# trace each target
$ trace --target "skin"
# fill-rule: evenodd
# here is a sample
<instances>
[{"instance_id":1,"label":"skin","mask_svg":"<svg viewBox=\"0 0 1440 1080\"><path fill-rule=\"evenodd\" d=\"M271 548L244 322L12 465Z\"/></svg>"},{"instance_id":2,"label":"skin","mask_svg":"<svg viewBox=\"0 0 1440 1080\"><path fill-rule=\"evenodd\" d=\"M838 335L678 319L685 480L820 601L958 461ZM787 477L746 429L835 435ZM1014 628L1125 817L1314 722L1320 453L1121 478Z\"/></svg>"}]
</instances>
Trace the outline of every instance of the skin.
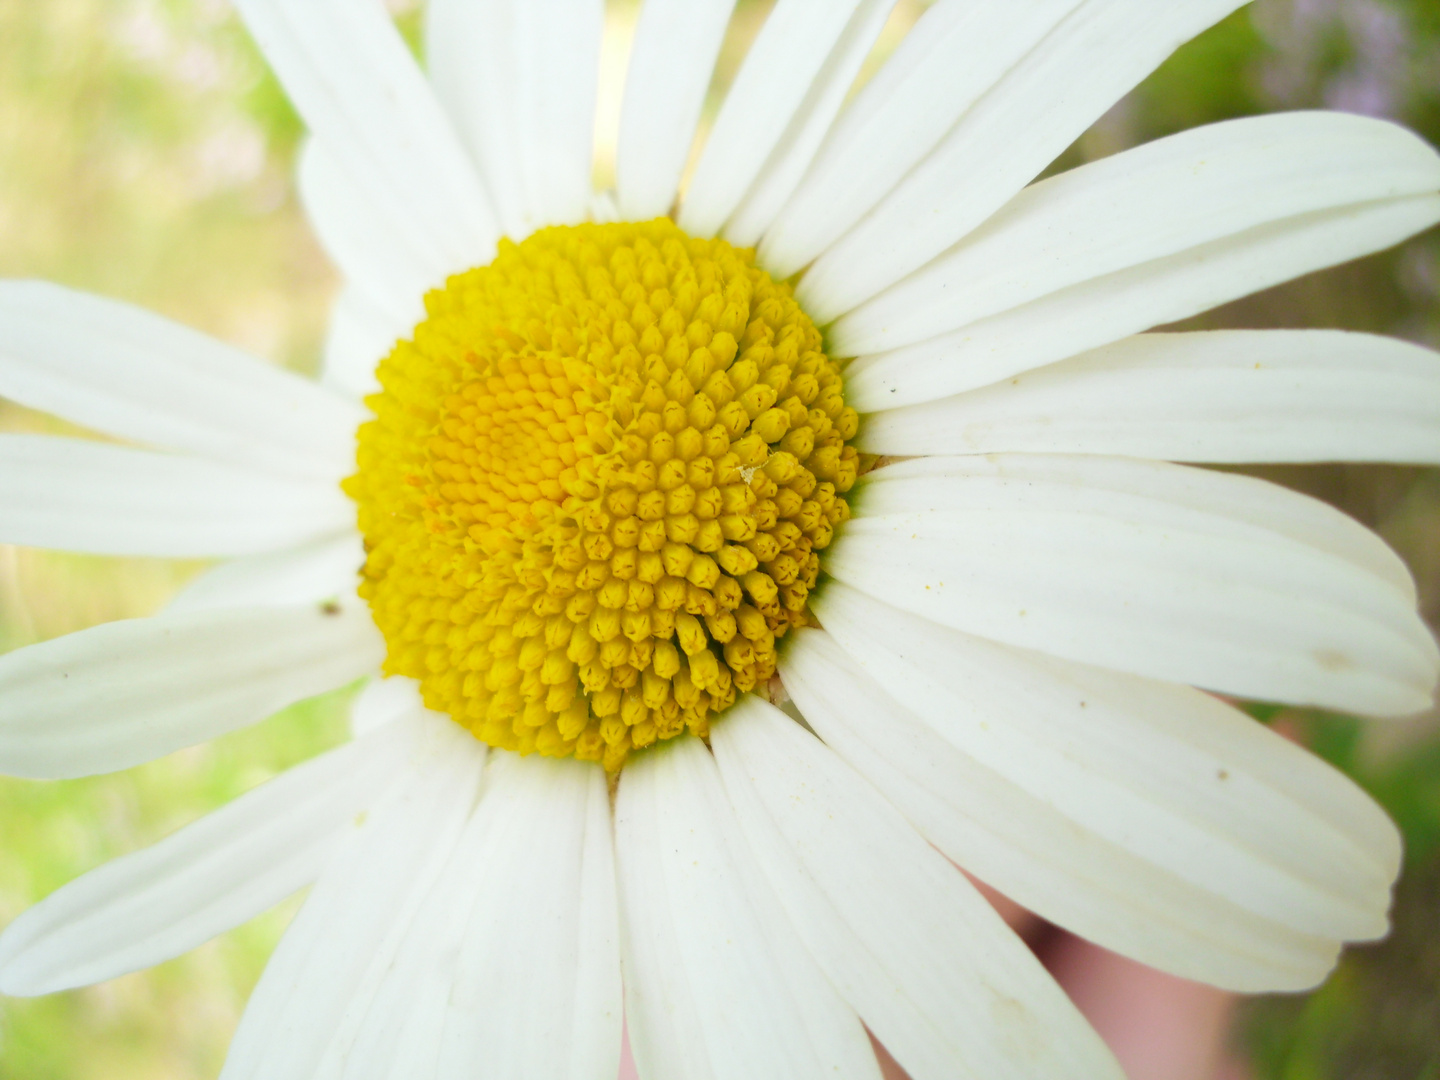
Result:
<instances>
[{"instance_id":1,"label":"skin","mask_svg":"<svg viewBox=\"0 0 1440 1080\"><path fill-rule=\"evenodd\" d=\"M1132 1080L1241 1080L1245 1073L1228 1056L1225 1044L1234 1005L1234 995L1158 972L1068 934L1060 934L1042 958L1072 999L1110 1046Z\"/></svg>"}]
</instances>

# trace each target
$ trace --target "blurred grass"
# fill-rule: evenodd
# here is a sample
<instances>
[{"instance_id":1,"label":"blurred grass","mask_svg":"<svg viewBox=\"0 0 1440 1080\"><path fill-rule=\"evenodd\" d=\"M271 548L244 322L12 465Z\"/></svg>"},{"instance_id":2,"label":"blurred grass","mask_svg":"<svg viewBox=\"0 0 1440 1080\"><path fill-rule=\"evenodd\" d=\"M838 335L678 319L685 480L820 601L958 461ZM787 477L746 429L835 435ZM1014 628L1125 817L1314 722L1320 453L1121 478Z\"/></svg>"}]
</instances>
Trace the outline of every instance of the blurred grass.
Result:
<instances>
[{"instance_id":1,"label":"blurred grass","mask_svg":"<svg viewBox=\"0 0 1440 1080\"><path fill-rule=\"evenodd\" d=\"M290 178L302 126L224 0L0 0L0 275L40 277L141 303L299 371L315 369L335 277L303 222ZM1371 789L1403 827L1408 854L1391 941L1349 952L1337 976L1313 995L1259 1000L1247 1006L1239 1033L1260 1080L1440 1080L1440 742L1433 717L1384 726L1293 710L1267 712ZM1440 144L1440 4L1432 0L1261 0L1191 43L1079 140L1059 164L1069 166L1201 123L1279 109L1346 106L1393 116ZM302 704L252 729L118 775L56 784L0 780L0 924L86 869L147 844L343 737L344 693ZM195 1080L215 1076L246 996L294 906L294 901L184 957L105 985L33 1001L0 1000L0 1076L8 1080ZM1249 298L1189 324L1195 326L1336 326L1390 333L1440 346L1440 236L1433 232L1390 252ZM75 556L0 546L0 651L159 607L200 564ZM1415 569L1427 616L1440 619L1440 471L1379 466L1313 466L1253 471L1327 499L1380 530ZM604 56L597 182L613 178L612 139L635 0L613 0ZM709 95L713 113L770 5L742 0ZM62 431L57 422L0 401L0 430ZM917 0L902 0L881 44L890 49L922 9ZM415 2L391 2L409 42L418 49L421 10Z\"/></svg>"}]
</instances>

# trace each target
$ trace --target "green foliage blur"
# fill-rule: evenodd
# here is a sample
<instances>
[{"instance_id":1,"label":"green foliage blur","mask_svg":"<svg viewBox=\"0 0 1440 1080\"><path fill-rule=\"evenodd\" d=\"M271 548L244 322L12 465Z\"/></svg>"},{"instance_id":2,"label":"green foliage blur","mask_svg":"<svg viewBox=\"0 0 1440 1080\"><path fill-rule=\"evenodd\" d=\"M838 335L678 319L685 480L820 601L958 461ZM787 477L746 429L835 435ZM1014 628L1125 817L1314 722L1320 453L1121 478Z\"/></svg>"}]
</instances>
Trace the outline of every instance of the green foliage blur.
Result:
<instances>
[{"instance_id":1,"label":"green foliage blur","mask_svg":"<svg viewBox=\"0 0 1440 1080\"><path fill-rule=\"evenodd\" d=\"M336 279L303 222L290 178L303 127L224 0L0 0L0 275L41 277L141 303L303 372L315 369ZM1363 784L1385 805L1405 833L1408 859L1389 942L1350 951L1335 977L1314 995L1258 999L1245 1008L1236 1037L1256 1080L1440 1080L1440 734L1434 714L1412 722L1362 723L1352 718L1257 706L1254 715L1298 737ZM1277 109L1340 108L1393 117L1440 145L1440 3L1435 0L1259 0L1187 46L1083 136L1056 167L1066 167L1195 125ZM155 840L344 737L347 691L303 703L253 728L121 774L61 784L0 779L0 925L84 870ZM198 1080L215 1076L246 998L295 901L179 959L108 984L32 1001L0 1000L0 1079L20 1080ZM1440 346L1440 235L1433 231L1398 249L1240 301L1186 326L1334 326L1388 333ZM0 546L0 651L158 608L200 565L74 556ZM1440 471L1378 466L1312 466L1250 470L1327 499L1379 530L1415 569L1426 616L1440 622ZM715 105L769 6L768 0L741 0L710 99ZM59 422L0 401L0 430L64 432ZM391 2L408 40L418 51L420 4ZM922 6L903 0L884 40L893 44ZM634 19L634 0L611 0L613 24L622 29Z\"/></svg>"}]
</instances>

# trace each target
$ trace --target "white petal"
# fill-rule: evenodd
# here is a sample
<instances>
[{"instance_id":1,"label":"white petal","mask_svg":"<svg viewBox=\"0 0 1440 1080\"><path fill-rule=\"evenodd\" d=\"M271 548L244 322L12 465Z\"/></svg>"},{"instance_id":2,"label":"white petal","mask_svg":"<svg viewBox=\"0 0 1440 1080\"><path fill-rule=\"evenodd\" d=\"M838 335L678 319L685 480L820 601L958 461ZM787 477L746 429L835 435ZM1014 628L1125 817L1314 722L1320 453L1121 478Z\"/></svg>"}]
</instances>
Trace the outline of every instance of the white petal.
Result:
<instances>
[{"instance_id":1,"label":"white petal","mask_svg":"<svg viewBox=\"0 0 1440 1080\"><path fill-rule=\"evenodd\" d=\"M385 233L408 238L408 247L424 251L423 263L455 272L491 261L499 234L484 189L441 109L380 0L237 0L237 9L306 124L333 157L336 168L363 192L364 201L386 218Z\"/></svg>"},{"instance_id":2,"label":"white petal","mask_svg":"<svg viewBox=\"0 0 1440 1080\"><path fill-rule=\"evenodd\" d=\"M859 220L940 142L960 117L1077 7L1081 0L1024 0L1006 5L976 4L961 0L943 0L927 10L874 78L864 87L825 140L815 162L761 246L761 259L779 277L787 277L806 265ZM1029 180L1033 174L1019 178L1009 194Z\"/></svg>"},{"instance_id":3,"label":"white petal","mask_svg":"<svg viewBox=\"0 0 1440 1080\"><path fill-rule=\"evenodd\" d=\"M1274 330L1140 335L966 394L867 416L858 441L862 451L898 455L1008 452L1012 451L1104 454L1198 462L1382 461L1440 463L1440 354L1397 339L1343 332Z\"/></svg>"},{"instance_id":4,"label":"white petal","mask_svg":"<svg viewBox=\"0 0 1440 1080\"><path fill-rule=\"evenodd\" d=\"M0 938L0 993L38 995L95 983L171 959L266 910L316 879L341 836L397 775L396 758L412 734L406 725L395 725L367 739L350 743L294 768L148 848L114 860L68 884L17 918Z\"/></svg>"},{"instance_id":5,"label":"white petal","mask_svg":"<svg viewBox=\"0 0 1440 1080\"><path fill-rule=\"evenodd\" d=\"M314 1080L326 1051L358 994L374 994L397 957L397 951L419 909L449 862L475 801L486 748L452 722L438 719L425 727L428 744L412 754L411 774L375 805L325 870L262 975L239 1026L221 1080Z\"/></svg>"},{"instance_id":6,"label":"white petal","mask_svg":"<svg viewBox=\"0 0 1440 1080\"><path fill-rule=\"evenodd\" d=\"M1171 870L1178 860L1152 861L1147 852L1180 818L1203 824L1231 826L1208 843L1206 865L1266 855L1289 839L1310 852L1326 846L1373 879L1373 857L1361 856L1350 842L1381 832L1362 796L1311 760L1286 773L1305 754L1257 728L1246 734L1246 717L1215 719L1225 707L1195 692L1108 675L981 643L959 648L956 637L924 639L946 649L945 669L922 671L897 656L913 649L920 638L888 639L885 660L873 664L839 647L826 631L801 630L785 655L783 679L809 723L826 742L891 800L943 853L1017 902L1088 939L1162 970L1237 991L1297 990L1314 986L1333 968L1340 944L1256 913L1235 901L1260 896L1256 880L1182 877ZM1254 806L1283 807L1286 827L1304 818L1314 834L1275 828L1264 820L1236 821L1238 811ZM891 678L903 670L917 681L911 694L927 711L916 714L873 676L882 667ZM1231 805L1219 773L1223 768L1243 794ZM1121 809L1148 798L1151 810L1121 820ZM1034 764L1012 755L1022 744L1036 748ZM1338 808L1322 802L1332 791L1340 794ZM865 647L880 652L878 635L868 636ZM1395 850L1393 831L1383 843L1387 855ZM979 670L982 660L996 663L995 671ZM1348 813L1354 825L1335 826Z\"/></svg>"},{"instance_id":7,"label":"white petal","mask_svg":"<svg viewBox=\"0 0 1440 1080\"><path fill-rule=\"evenodd\" d=\"M592 764L498 753L492 762L485 795L457 855L453 892L462 917L460 934L451 940L452 985L446 1001L438 1077L471 1078L477 1061L486 1062L485 1075L494 1080L528 1080L534 1076L566 1080L612 1080L619 1068L622 1018L619 936L608 788L603 770ZM377 999L376 1020L393 1010Z\"/></svg>"},{"instance_id":8,"label":"white petal","mask_svg":"<svg viewBox=\"0 0 1440 1080\"><path fill-rule=\"evenodd\" d=\"M605 1080L618 1072L624 1035L624 1000L614 827L607 780L602 786L591 782L586 809L585 836L580 875L580 923L576 947L574 1033L568 1075L578 1080L594 1075Z\"/></svg>"},{"instance_id":9,"label":"white petal","mask_svg":"<svg viewBox=\"0 0 1440 1080\"><path fill-rule=\"evenodd\" d=\"M0 282L0 396L108 434L213 459L326 482L338 481L352 464L354 431L363 416L355 405L307 380L272 366L198 332L134 306L42 282Z\"/></svg>"},{"instance_id":10,"label":"white petal","mask_svg":"<svg viewBox=\"0 0 1440 1080\"><path fill-rule=\"evenodd\" d=\"M735 0L645 0L637 24L624 93L617 147L617 199L623 219L641 221L668 213L676 195L714 67Z\"/></svg>"},{"instance_id":11,"label":"white petal","mask_svg":"<svg viewBox=\"0 0 1440 1080\"><path fill-rule=\"evenodd\" d=\"M752 45L710 131L681 208L677 223L693 236L715 236L749 190L809 92L859 4L859 0L778 0Z\"/></svg>"},{"instance_id":12,"label":"white petal","mask_svg":"<svg viewBox=\"0 0 1440 1080\"><path fill-rule=\"evenodd\" d=\"M470 818L444 870L409 923L388 968L372 969L369 985L357 986L316 1075L321 1079L378 1080L388 1077L474 1076L476 1061L484 1061L487 1077L613 1077L620 1060L621 996L608 790L599 768L492 754L480 806Z\"/></svg>"},{"instance_id":13,"label":"white petal","mask_svg":"<svg viewBox=\"0 0 1440 1080\"><path fill-rule=\"evenodd\" d=\"M824 62L778 142L724 227L724 238L737 247L755 247L800 184L895 5L896 0L862 0Z\"/></svg>"},{"instance_id":14,"label":"white petal","mask_svg":"<svg viewBox=\"0 0 1440 1080\"><path fill-rule=\"evenodd\" d=\"M454 949L449 913L464 902L464 897L433 890L427 903L444 903L445 920L433 921L442 913L438 905L433 916L427 908L411 922L411 933L396 958L405 966L389 973L373 998L378 1004L391 1006L355 1036L354 1049L340 1054L332 1045L318 1070L314 1080L361 1080L372 1077L390 1080L436 1080L449 995L455 976ZM431 960L423 970L411 962L412 954Z\"/></svg>"},{"instance_id":15,"label":"white petal","mask_svg":"<svg viewBox=\"0 0 1440 1080\"><path fill-rule=\"evenodd\" d=\"M372 971L365 985L357 987L329 1039L329 1043L313 1077L319 1080L436 1080L449 1004L456 983L466 920L474 899L469 891L487 870L474 864L466 851L466 839L477 825L473 815L446 866L407 924L403 938L393 950L393 963L383 971Z\"/></svg>"},{"instance_id":16,"label":"white petal","mask_svg":"<svg viewBox=\"0 0 1440 1080\"><path fill-rule=\"evenodd\" d=\"M902 703L983 764L1006 776L1092 832L1115 837L1129 850L1198 888L1208 889L1255 913L1307 933L1340 939L1383 935L1390 885L1400 866L1400 837L1381 809L1346 777L1234 708L1188 687L1108 672L1004 646L929 623L842 587L824 599L828 629L857 665Z\"/></svg>"},{"instance_id":17,"label":"white petal","mask_svg":"<svg viewBox=\"0 0 1440 1080\"><path fill-rule=\"evenodd\" d=\"M1188 251L1271 224L1317 212L1349 210L1370 202L1436 194L1440 189L1440 154L1412 133L1389 122L1343 113L1309 112L1243 118L1186 131L1089 164L1029 187L960 245L889 291L846 315L832 328L837 350L843 354L872 353L925 340L1068 287Z\"/></svg>"},{"instance_id":18,"label":"white petal","mask_svg":"<svg viewBox=\"0 0 1440 1080\"><path fill-rule=\"evenodd\" d=\"M274 550L353 528L354 508L336 485L284 477L203 459L127 448L88 440L32 435L0 435L0 542L99 554L192 557L235 555Z\"/></svg>"},{"instance_id":19,"label":"white petal","mask_svg":"<svg viewBox=\"0 0 1440 1080\"><path fill-rule=\"evenodd\" d=\"M411 328L425 317L423 298L426 291L442 285L448 273L458 269L398 222L386 216L362 187L356 185L333 150L317 138L309 138L300 149L297 176L299 194L308 217L324 249L341 272L351 291L361 293L369 305L384 313L385 324Z\"/></svg>"},{"instance_id":20,"label":"white petal","mask_svg":"<svg viewBox=\"0 0 1440 1080\"><path fill-rule=\"evenodd\" d=\"M315 1077L372 1080L443 1076L473 1077L476 1063L484 1060L487 1078L614 1078L619 1062L622 1012L617 921L608 791L603 772L591 764L492 754L480 805L467 824L443 872L409 922L388 966L374 966L354 992Z\"/></svg>"},{"instance_id":21,"label":"white petal","mask_svg":"<svg viewBox=\"0 0 1440 1080\"><path fill-rule=\"evenodd\" d=\"M1412 135L1388 123L1340 114L1280 114L1203 127L1094 163L1029 188L981 229L939 259L848 315L833 330L836 351L868 354L853 368L849 395L856 407L871 410L935 399L1058 360L1306 273L1382 249L1440 220L1440 155ZM973 261L983 248L983 269Z\"/></svg>"},{"instance_id":22,"label":"white petal","mask_svg":"<svg viewBox=\"0 0 1440 1080\"><path fill-rule=\"evenodd\" d=\"M1275 534L1352 563L1389 584L1406 602L1415 603L1416 588L1407 565L1381 538L1332 506L1316 499L1264 481L1203 469L1178 467L1164 462L1083 456L1017 454L956 457L935 457L892 463L870 474L856 496L870 511L914 510L917 498L933 509L957 508L956 493L929 486L937 478L976 478L982 487L988 477L1006 482L1015 498L1025 500L1025 489L1034 483L1072 489L1070 497L1047 487L1037 489L1044 504L1059 507L1059 500L1072 497L1082 500L1108 492L1186 508L1208 515L1208 519L1192 518L1189 524L1236 537Z\"/></svg>"},{"instance_id":23,"label":"white petal","mask_svg":"<svg viewBox=\"0 0 1440 1080\"><path fill-rule=\"evenodd\" d=\"M1306 215L1072 287L934 339L858 360L847 368L847 400L863 412L938 399L984 385L1069 357L1167 322L1178 321L1247 294L1321 268L1384 249L1440 221L1440 195L1369 203L1357 209Z\"/></svg>"},{"instance_id":24,"label":"white petal","mask_svg":"<svg viewBox=\"0 0 1440 1080\"><path fill-rule=\"evenodd\" d=\"M617 222L621 220L613 189L603 190L592 193L589 210L589 216L595 223L608 224Z\"/></svg>"},{"instance_id":25,"label":"white petal","mask_svg":"<svg viewBox=\"0 0 1440 1080\"><path fill-rule=\"evenodd\" d=\"M639 1073L648 1080L683 1076L689 1080L749 1080L754 1077L880 1077L863 1029L805 951L773 893L761 877L725 793L715 763L700 741L685 736L632 758L623 772L615 809L628 1032Z\"/></svg>"},{"instance_id":26,"label":"white petal","mask_svg":"<svg viewBox=\"0 0 1440 1080\"><path fill-rule=\"evenodd\" d=\"M42 778L67 778L123 769L260 720L286 705L340 686L379 666L384 645L360 600L343 605L199 611L108 623L6 654L0 660L0 774Z\"/></svg>"},{"instance_id":27,"label":"white petal","mask_svg":"<svg viewBox=\"0 0 1440 1080\"><path fill-rule=\"evenodd\" d=\"M518 241L545 224L575 224L586 219L591 190L592 147L604 11L603 0L433 0L427 10L427 59L434 90L464 138L494 200L503 233Z\"/></svg>"},{"instance_id":28,"label":"white petal","mask_svg":"<svg viewBox=\"0 0 1440 1080\"><path fill-rule=\"evenodd\" d=\"M1122 1077L1118 1066L1103 1043L1032 954L960 872L925 842L888 801L806 730L772 706L748 695L712 727L711 741L729 796L751 845L798 932L826 975L914 1080L949 1080L953 1078Z\"/></svg>"},{"instance_id":29,"label":"white petal","mask_svg":"<svg viewBox=\"0 0 1440 1080\"><path fill-rule=\"evenodd\" d=\"M474 903L473 890L489 870L474 859L478 840L488 832L490 816L471 814L440 873L408 919L392 949L393 961L385 968L371 967L363 984L357 985L328 1038L328 1045L315 1073L315 1080L363 1080L382 1077L433 1080L437 1075L450 1000L457 980L467 920ZM488 784L482 782L481 800L489 793Z\"/></svg>"},{"instance_id":30,"label":"white petal","mask_svg":"<svg viewBox=\"0 0 1440 1080\"><path fill-rule=\"evenodd\" d=\"M361 538L353 533L282 551L228 560L197 576L166 607L172 613L228 608L311 604L332 599L349 599L355 597L359 571L365 560Z\"/></svg>"},{"instance_id":31,"label":"white petal","mask_svg":"<svg viewBox=\"0 0 1440 1080\"><path fill-rule=\"evenodd\" d=\"M1089 0L1074 10L1029 53L1018 59L965 114L928 157L905 174L893 173L897 185L854 229L819 258L797 292L813 317L827 322L933 258L985 220L1050 163L1094 121L1186 41L1242 5L1244 0L1192 0L1157 5L1150 0ZM849 216L822 238L824 245L857 220ZM981 50L989 48L987 38L974 39ZM820 251L816 247L805 255L806 261Z\"/></svg>"},{"instance_id":32,"label":"white petal","mask_svg":"<svg viewBox=\"0 0 1440 1080\"><path fill-rule=\"evenodd\" d=\"M414 318L392 314L370 300L360 288L352 285L342 289L332 305L330 325L325 344L322 382L340 392L358 399L381 390L376 373L380 362L389 355L398 341L410 338L423 313Z\"/></svg>"},{"instance_id":33,"label":"white petal","mask_svg":"<svg viewBox=\"0 0 1440 1080\"><path fill-rule=\"evenodd\" d=\"M1415 612L1414 592L1394 559L1359 525L1296 494L1250 478L1127 459L1001 455L990 458L921 459L875 472L858 496L859 513L825 556L825 570L876 598L960 630L1087 663L1240 695L1385 715L1411 713L1427 707L1440 661L1433 639ZM1300 522L1324 522L1320 535L1306 535Z\"/></svg>"},{"instance_id":34,"label":"white petal","mask_svg":"<svg viewBox=\"0 0 1440 1080\"><path fill-rule=\"evenodd\" d=\"M417 681L403 676L390 676L372 679L357 697L352 707L351 718L352 733L357 737L402 718L424 713L425 709Z\"/></svg>"}]
</instances>

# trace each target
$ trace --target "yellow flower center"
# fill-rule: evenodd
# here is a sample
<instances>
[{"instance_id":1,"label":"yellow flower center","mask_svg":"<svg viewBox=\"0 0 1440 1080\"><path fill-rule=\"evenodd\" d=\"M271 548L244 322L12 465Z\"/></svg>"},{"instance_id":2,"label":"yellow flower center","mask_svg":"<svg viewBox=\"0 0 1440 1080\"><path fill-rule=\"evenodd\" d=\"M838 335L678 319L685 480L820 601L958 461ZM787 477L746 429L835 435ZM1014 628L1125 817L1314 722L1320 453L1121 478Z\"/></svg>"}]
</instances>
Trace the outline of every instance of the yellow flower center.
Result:
<instances>
[{"instance_id":1,"label":"yellow flower center","mask_svg":"<svg viewBox=\"0 0 1440 1080\"><path fill-rule=\"evenodd\" d=\"M382 391L366 400L376 417L359 430L358 473L346 481L369 552L360 589L388 643L387 672L418 679L428 707L446 713L492 747L600 761L617 771L631 750L688 732L704 738L714 715L776 672L776 639L806 620L807 598L819 575L818 555L850 512L843 496L857 477L856 412L844 404L841 373L790 290L753 265L753 252L690 237L666 218L650 222L549 228L518 244L503 242L494 263L456 276L426 297L427 319L379 365Z\"/></svg>"}]
</instances>

